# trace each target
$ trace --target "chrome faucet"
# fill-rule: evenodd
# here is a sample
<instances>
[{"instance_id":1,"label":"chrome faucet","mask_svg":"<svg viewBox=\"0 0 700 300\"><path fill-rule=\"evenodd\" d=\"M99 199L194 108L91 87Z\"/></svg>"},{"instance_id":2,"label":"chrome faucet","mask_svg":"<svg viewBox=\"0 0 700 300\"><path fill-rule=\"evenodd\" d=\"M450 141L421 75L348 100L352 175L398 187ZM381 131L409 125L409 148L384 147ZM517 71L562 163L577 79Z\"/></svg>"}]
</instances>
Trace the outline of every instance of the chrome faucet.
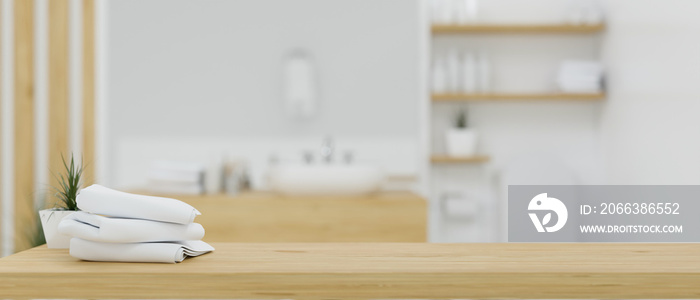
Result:
<instances>
[{"instance_id":1,"label":"chrome faucet","mask_svg":"<svg viewBox=\"0 0 700 300\"><path fill-rule=\"evenodd\" d=\"M322 161L329 163L332 161L332 156L334 152L334 147L332 139L329 135L323 139L320 153Z\"/></svg>"}]
</instances>

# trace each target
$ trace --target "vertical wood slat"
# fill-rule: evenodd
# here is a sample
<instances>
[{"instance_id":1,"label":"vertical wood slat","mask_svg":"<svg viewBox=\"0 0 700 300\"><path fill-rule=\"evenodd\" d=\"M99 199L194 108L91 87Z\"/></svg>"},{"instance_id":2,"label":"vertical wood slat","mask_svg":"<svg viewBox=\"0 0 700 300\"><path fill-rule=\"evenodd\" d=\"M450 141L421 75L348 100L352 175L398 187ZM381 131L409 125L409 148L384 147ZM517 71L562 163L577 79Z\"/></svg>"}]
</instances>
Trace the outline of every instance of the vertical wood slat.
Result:
<instances>
[{"instance_id":1,"label":"vertical wood slat","mask_svg":"<svg viewBox=\"0 0 700 300\"><path fill-rule=\"evenodd\" d=\"M95 179L95 119L94 115L95 111L95 45L95 7L94 0L83 0L83 110L83 145L84 173L84 187L93 183Z\"/></svg>"},{"instance_id":2,"label":"vertical wood slat","mask_svg":"<svg viewBox=\"0 0 700 300\"><path fill-rule=\"evenodd\" d=\"M0 217L3 216L3 209L2 205L3 197L3 192L2 163L0 162ZM3 226L1 221L0 224L0 257L2 257L3 253L4 245ZM2 41L3 26L2 9L4 9L3 5L4 4L0 3L0 41ZM3 150L2 141L3 141L2 136L2 122L0 122L0 161L2 160L2 154ZM2 71L3 61L0 57L0 90L0 95L2 95ZM2 96L0 96L0 116L2 116L2 100ZM2 56L2 50L0 46L0 56Z\"/></svg>"},{"instance_id":3,"label":"vertical wood slat","mask_svg":"<svg viewBox=\"0 0 700 300\"><path fill-rule=\"evenodd\" d=\"M34 97L33 93L34 83L34 1L14 1L14 116L15 120L14 129L14 197L15 209L14 213L15 251L22 251L29 247L29 237L34 231L36 223L36 214L34 210L34 126Z\"/></svg>"},{"instance_id":4,"label":"vertical wood slat","mask_svg":"<svg viewBox=\"0 0 700 300\"><path fill-rule=\"evenodd\" d=\"M69 120L69 96L68 92L69 68L68 60L69 56L69 27L68 23L69 11L69 0L49 0L49 34L48 51L49 55L48 68L49 76L48 80L49 138L48 144L49 168L51 174L62 174L64 168L62 158L70 159L68 140ZM51 186L59 186L56 177L50 174L49 182ZM47 206L55 205L55 198L47 200Z\"/></svg>"}]
</instances>

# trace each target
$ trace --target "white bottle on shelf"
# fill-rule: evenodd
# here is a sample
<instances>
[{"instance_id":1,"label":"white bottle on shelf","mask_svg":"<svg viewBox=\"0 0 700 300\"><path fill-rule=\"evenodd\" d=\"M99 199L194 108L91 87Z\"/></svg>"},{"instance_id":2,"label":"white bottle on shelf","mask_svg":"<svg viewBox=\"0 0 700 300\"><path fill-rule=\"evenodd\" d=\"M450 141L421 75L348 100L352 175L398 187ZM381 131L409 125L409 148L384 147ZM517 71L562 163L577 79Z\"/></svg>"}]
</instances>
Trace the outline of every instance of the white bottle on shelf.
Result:
<instances>
[{"instance_id":1,"label":"white bottle on shelf","mask_svg":"<svg viewBox=\"0 0 700 300\"><path fill-rule=\"evenodd\" d=\"M433 24L440 25L445 25L450 22L449 9L449 4L445 3L452 0L431 0L431 20Z\"/></svg>"},{"instance_id":2,"label":"white bottle on shelf","mask_svg":"<svg viewBox=\"0 0 700 300\"><path fill-rule=\"evenodd\" d=\"M461 92L467 94L471 94L477 92L477 62L474 53L470 52L464 52L462 58L461 66L462 70L462 80L460 88Z\"/></svg>"},{"instance_id":3,"label":"white bottle on shelf","mask_svg":"<svg viewBox=\"0 0 700 300\"><path fill-rule=\"evenodd\" d=\"M447 64L448 91L452 93L456 93L460 91L461 81L461 66L459 57L459 53L455 48L448 50L446 58Z\"/></svg>"},{"instance_id":4,"label":"white bottle on shelf","mask_svg":"<svg viewBox=\"0 0 700 300\"><path fill-rule=\"evenodd\" d=\"M566 23L578 26L583 24L584 18L584 9L582 4L582 0L569 0L568 7L568 11L566 14Z\"/></svg>"},{"instance_id":5,"label":"white bottle on shelf","mask_svg":"<svg viewBox=\"0 0 700 300\"><path fill-rule=\"evenodd\" d=\"M441 6L440 8L441 1L439 0L430 0L429 2L430 16L430 20L431 24L440 24L441 22L440 18L441 10Z\"/></svg>"},{"instance_id":6,"label":"white bottle on shelf","mask_svg":"<svg viewBox=\"0 0 700 300\"><path fill-rule=\"evenodd\" d=\"M471 23L475 23L477 21L477 17L478 5L477 0L452 0L455 8L455 13L456 23L463 25Z\"/></svg>"},{"instance_id":7,"label":"white bottle on shelf","mask_svg":"<svg viewBox=\"0 0 700 300\"><path fill-rule=\"evenodd\" d=\"M569 3L567 22L572 25L597 25L603 23L604 19L604 12L599 0L570 0Z\"/></svg>"},{"instance_id":8,"label":"white bottle on shelf","mask_svg":"<svg viewBox=\"0 0 700 300\"><path fill-rule=\"evenodd\" d=\"M469 21L468 13L468 9L466 5L466 0L452 0L450 1L455 1L455 8L456 23L459 24L467 24Z\"/></svg>"},{"instance_id":9,"label":"white bottle on shelf","mask_svg":"<svg viewBox=\"0 0 700 300\"><path fill-rule=\"evenodd\" d=\"M474 23L478 21L478 0L460 0L464 3L462 4L465 8L466 14L466 23Z\"/></svg>"},{"instance_id":10,"label":"white bottle on shelf","mask_svg":"<svg viewBox=\"0 0 700 300\"><path fill-rule=\"evenodd\" d=\"M588 25L595 25L603 23L604 16L603 15L603 10L599 2L590 0L587 4L585 10L583 14L583 22Z\"/></svg>"},{"instance_id":11,"label":"white bottle on shelf","mask_svg":"<svg viewBox=\"0 0 700 300\"><path fill-rule=\"evenodd\" d=\"M491 71L491 64L490 59L488 55L485 51L480 51L478 57L477 70L478 70L477 74L478 82L478 91L481 93L488 93L492 91L492 87L491 78L492 80Z\"/></svg>"},{"instance_id":12,"label":"white bottle on shelf","mask_svg":"<svg viewBox=\"0 0 700 300\"><path fill-rule=\"evenodd\" d=\"M436 94L446 93L448 91L447 86L447 73L444 58L440 57L436 57L433 62L431 80L432 92Z\"/></svg>"},{"instance_id":13,"label":"white bottle on shelf","mask_svg":"<svg viewBox=\"0 0 700 300\"><path fill-rule=\"evenodd\" d=\"M440 18L440 23L443 24L453 24L455 21L455 9L454 0L440 0L440 1L439 5L441 9Z\"/></svg>"}]
</instances>

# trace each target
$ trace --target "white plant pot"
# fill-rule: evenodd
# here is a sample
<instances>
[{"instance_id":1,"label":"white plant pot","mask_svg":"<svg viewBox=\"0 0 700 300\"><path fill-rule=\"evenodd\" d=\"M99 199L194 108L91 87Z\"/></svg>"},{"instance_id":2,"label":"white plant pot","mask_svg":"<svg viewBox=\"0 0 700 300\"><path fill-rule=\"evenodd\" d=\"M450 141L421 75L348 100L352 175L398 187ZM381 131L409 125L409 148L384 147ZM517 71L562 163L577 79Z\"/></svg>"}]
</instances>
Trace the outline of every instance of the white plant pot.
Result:
<instances>
[{"instance_id":1,"label":"white plant pot","mask_svg":"<svg viewBox=\"0 0 700 300\"><path fill-rule=\"evenodd\" d=\"M476 155L477 141L478 136L476 130L472 129L466 129L454 128L448 130L446 134L446 146L447 154L451 156L458 157L464 157Z\"/></svg>"},{"instance_id":2,"label":"white plant pot","mask_svg":"<svg viewBox=\"0 0 700 300\"><path fill-rule=\"evenodd\" d=\"M44 234L48 248L59 249L68 249L71 237L69 236L58 233L58 225L63 218L75 212L76 211L57 210L51 209L39 210L39 214L41 221Z\"/></svg>"}]
</instances>

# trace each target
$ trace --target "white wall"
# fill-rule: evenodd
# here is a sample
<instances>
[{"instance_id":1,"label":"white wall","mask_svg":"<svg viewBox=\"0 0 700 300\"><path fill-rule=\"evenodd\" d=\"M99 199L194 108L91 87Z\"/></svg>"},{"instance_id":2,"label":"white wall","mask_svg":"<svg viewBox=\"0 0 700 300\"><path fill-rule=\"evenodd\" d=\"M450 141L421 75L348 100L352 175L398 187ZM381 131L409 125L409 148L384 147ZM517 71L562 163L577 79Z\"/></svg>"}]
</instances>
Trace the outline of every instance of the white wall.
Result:
<instances>
[{"instance_id":1,"label":"white wall","mask_svg":"<svg viewBox=\"0 0 700 300\"><path fill-rule=\"evenodd\" d=\"M700 22L696 12L700 11L700 2L689 0L655 1L650 0L618 0L606 2L609 13L609 28L605 37L606 51L605 56L609 71L610 95L605 107L601 124L606 154L605 163L610 184L700 184L700 34Z\"/></svg>"},{"instance_id":2,"label":"white wall","mask_svg":"<svg viewBox=\"0 0 700 300\"><path fill-rule=\"evenodd\" d=\"M108 148L111 152L108 168L109 183L120 188L142 183L143 176L128 174L143 174L148 164L137 163L160 157L176 156L205 161L210 158L196 156L206 153L227 153L263 162L272 154L300 158L300 148L317 150L324 135L332 135L341 149L353 149L359 160L371 160L395 173L416 175L418 167L419 104L426 100L421 90L426 83L420 72L420 63L425 55L421 46L423 30L417 1L389 0L378 1L268 0L225 1L173 0L127 0L107 2L107 31L106 84L108 112ZM298 47L311 52L318 76L319 114L307 120L296 120L286 115L282 93L283 58ZM178 141L183 146L164 149L155 145L177 145ZM366 147L379 142L387 147ZM253 168L264 168L264 164L255 164Z\"/></svg>"},{"instance_id":3,"label":"white wall","mask_svg":"<svg viewBox=\"0 0 700 300\"><path fill-rule=\"evenodd\" d=\"M0 251L0 257L12 254L14 249L14 182L13 178L14 174L14 72L14 31L13 14L14 2L10 0L3 0L0 4L0 36L0 68L2 68L0 80L0 173L0 213L0 221L2 244Z\"/></svg>"}]
</instances>

